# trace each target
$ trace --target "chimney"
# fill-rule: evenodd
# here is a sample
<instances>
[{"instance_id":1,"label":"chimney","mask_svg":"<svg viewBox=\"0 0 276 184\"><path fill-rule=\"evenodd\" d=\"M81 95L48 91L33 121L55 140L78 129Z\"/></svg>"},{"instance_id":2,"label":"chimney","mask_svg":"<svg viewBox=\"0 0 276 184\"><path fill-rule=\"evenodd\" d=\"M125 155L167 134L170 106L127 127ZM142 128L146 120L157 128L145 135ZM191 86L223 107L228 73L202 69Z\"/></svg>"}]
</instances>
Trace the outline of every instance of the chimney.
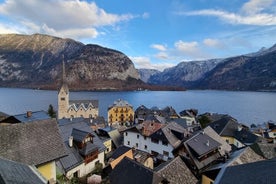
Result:
<instances>
[{"instance_id":1,"label":"chimney","mask_svg":"<svg viewBox=\"0 0 276 184\"><path fill-rule=\"evenodd\" d=\"M70 136L69 139L69 147L73 147L73 136Z\"/></svg>"},{"instance_id":2,"label":"chimney","mask_svg":"<svg viewBox=\"0 0 276 184\"><path fill-rule=\"evenodd\" d=\"M207 146L209 147L210 145L209 140L207 140L206 145Z\"/></svg>"},{"instance_id":3,"label":"chimney","mask_svg":"<svg viewBox=\"0 0 276 184\"><path fill-rule=\"evenodd\" d=\"M27 117L28 118L32 116L32 111L27 111L26 115Z\"/></svg>"},{"instance_id":4,"label":"chimney","mask_svg":"<svg viewBox=\"0 0 276 184\"><path fill-rule=\"evenodd\" d=\"M242 129L242 125L238 125L238 131L241 131Z\"/></svg>"}]
</instances>

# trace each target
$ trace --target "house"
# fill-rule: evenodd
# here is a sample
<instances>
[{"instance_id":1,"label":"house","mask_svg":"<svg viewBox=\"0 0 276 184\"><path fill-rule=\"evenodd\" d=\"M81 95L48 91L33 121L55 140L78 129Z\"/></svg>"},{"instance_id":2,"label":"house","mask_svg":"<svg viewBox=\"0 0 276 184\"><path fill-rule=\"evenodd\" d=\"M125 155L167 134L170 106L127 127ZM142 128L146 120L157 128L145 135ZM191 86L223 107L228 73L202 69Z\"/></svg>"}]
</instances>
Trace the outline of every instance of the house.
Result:
<instances>
[{"instance_id":1,"label":"house","mask_svg":"<svg viewBox=\"0 0 276 184\"><path fill-rule=\"evenodd\" d=\"M134 119L134 111L132 105L127 102L127 101L121 99L117 99L119 100L114 101L114 103L108 107L108 123L110 126L115 123L117 123L122 124L127 122L132 124Z\"/></svg>"},{"instance_id":2,"label":"house","mask_svg":"<svg viewBox=\"0 0 276 184\"><path fill-rule=\"evenodd\" d=\"M4 119L1 122L0 120L0 124L9 124L22 123L26 123L35 121L51 119L51 118L46 111L37 111L31 112L33 111L27 111L26 113L20 114L9 116Z\"/></svg>"},{"instance_id":3,"label":"house","mask_svg":"<svg viewBox=\"0 0 276 184\"><path fill-rule=\"evenodd\" d=\"M99 128L96 132L99 137L108 138L106 139L111 139L111 149L110 149L111 151L117 148L123 144L123 138L121 134L119 133L118 129L113 128L113 127L108 126L104 128Z\"/></svg>"},{"instance_id":4,"label":"house","mask_svg":"<svg viewBox=\"0 0 276 184\"><path fill-rule=\"evenodd\" d=\"M157 118L160 123L165 123L164 121L167 119L178 118L180 117L176 112L171 106L168 106L162 109L160 109L157 107L153 107L150 109L144 106L145 105L140 105L135 111L134 118L135 116L134 122L135 120L135 124L141 123L146 120L152 120L153 117Z\"/></svg>"},{"instance_id":5,"label":"house","mask_svg":"<svg viewBox=\"0 0 276 184\"><path fill-rule=\"evenodd\" d=\"M22 123L6 126L0 126L0 156L6 159L29 165L34 165L47 181L52 182L56 182L56 168L55 161L67 155L57 124L56 119L50 119L46 120L35 121L28 123Z\"/></svg>"},{"instance_id":6,"label":"house","mask_svg":"<svg viewBox=\"0 0 276 184\"><path fill-rule=\"evenodd\" d=\"M99 106L98 100L69 100L69 89L68 85L66 81L65 72L65 66L63 61L63 70L62 81L62 85L58 93L58 119L69 118L83 117L86 118L96 118L99 114L98 106Z\"/></svg>"},{"instance_id":7,"label":"house","mask_svg":"<svg viewBox=\"0 0 276 184\"><path fill-rule=\"evenodd\" d=\"M199 125L198 120L197 122L196 118L198 111L194 109L187 109L189 110L184 110L179 113L180 117L186 120L187 124L187 126L198 125Z\"/></svg>"},{"instance_id":8,"label":"house","mask_svg":"<svg viewBox=\"0 0 276 184\"><path fill-rule=\"evenodd\" d=\"M169 183L178 184L197 184L198 182L198 180L179 156L177 156L177 157L166 162L160 165L153 170L156 172L166 179Z\"/></svg>"},{"instance_id":9,"label":"house","mask_svg":"<svg viewBox=\"0 0 276 184\"><path fill-rule=\"evenodd\" d=\"M107 122L105 120L103 116L97 116L96 118L90 119L89 118L90 125L93 130L93 131L97 131L99 128L105 128L107 126Z\"/></svg>"},{"instance_id":10,"label":"house","mask_svg":"<svg viewBox=\"0 0 276 184\"><path fill-rule=\"evenodd\" d=\"M85 176L90 173L95 169L95 165L100 164L105 165L104 163L105 147L102 141L90 127L87 122L81 121L77 118L75 122L74 119L68 120L67 122L61 121L62 122L59 127L63 141L66 147L66 152L68 156L61 158L57 163L57 165L60 170L66 177L70 179L73 177L81 177Z\"/></svg>"},{"instance_id":11,"label":"house","mask_svg":"<svg viewBox=\"0 0 276 184\"><path fill-rule=\"evenodd\" d=\"M239 184L249 183L252 184L270 184L275 183L276 177L275 172L276 174L276 159L272 159L270 160L258 161L256 162L239 165L232 166L228 167L221 171L214 182L214 184L234 184L232 183Z\"/></svg>"},{"instance_id":12,"label":"house","mask_svg":"<svg viewBox=\"0 0 276 184\"><path fill-rule=\"evenodd\" d=\"M127 157L124 157L116 166L112 171L110 175L110 183L113 184L130 184L128 183L135 184L142 184L140 183L149 184L160 184L165 182L165 179L164 179L158 174L152 170L146 167Z\"/></svg>"},{"instance_id":13,"label":"house","mask_svg":"<svg viewBox=\"0 0 276 184\"><path fill-rule=\"evenodd\" d=\"M110 164L112 169L114 169L117 164L125 157L127 157L131 159L134 159L132 149L128 147L124 146L120 146L122 147L117 148L109 159L109 161L108 161Z\"/></svg>"},{"instance_id":14,"label":"house","mask_svg":"<svg viewBox=\"0 0 276 184\"><path fill-rule=\"evenodd\" d=\"M207 184L211 183L215 181L217 177L219 177L220 172L224 172L224 170L228 167L237 165L250 163L264 160L264 158L257 154L249 147L245 147L245 148L238 150L234 152L225 160L216 164L212 165L204 171L203 170L201 182L203 184Z\"/></svg>"},{"instance_id":15,"label":"house","mask_svg":"<svg viewBox=\"0 0 276 184\"><path fill-rule=\"evenodd\" d=\"M239 148L250 145L258 141L258 136L255 135L245 128L240 124L233 118L229 116L222 116L222 118L217 120L213 122L208 125L209 126L214 130L228 143L235 146L235 147Z\"/></svg>"},{"instance_id":16,"label":"house","mask_svg":"<svg viewBox=\"0 0 276 184\"><path fill-rule=\"evenodd\" d=\"M188 131L176 123L161 124L154 122L145 122L143 123L128 129L124 132L124 145L133 148L150 153L162 160L166 161L167 160L174 157L173 150L178 147L181 143L182 139L188 135Z\"/></svg>"},{"instance_id":17,"label":"house","mask_svg":"<svg viewBox=\"0 0 276 184\"><path fill-rule=\"evenodd\" d=\"M148 168L153 169L154 167L154 161L152 155L150 153L136 149L133 149L133 152L134 160L139 163L143 165Z\"/></svg>"},{"instance_id":18,"label":"house","mask_svg":"<svg viewBox=\"0 0 276 184\"><path fill-rule=\"evenodd\" d=\"M13 183L16 184L20 183L29 184L45 184L48 182L47 181L39 172L36 167L13 161L5 159L0 157L0 183L3 184L9 184Z\"/></svg>"},{"instance_id":19,"label":"house","mask_svg":"<svg viewBox=\"0 0 276 184\"><path fill-rule=\"evenodd\" d=\"M221 143L220 143L204 133L204 131L202 131L193 136L186 141L184 143L185 150L185 154L183 155L189 162L193 167L194 171L200 171L205 167L206 167L216 160L221 157L219 150L221 146Z\"/></svg>"}]
</instances>

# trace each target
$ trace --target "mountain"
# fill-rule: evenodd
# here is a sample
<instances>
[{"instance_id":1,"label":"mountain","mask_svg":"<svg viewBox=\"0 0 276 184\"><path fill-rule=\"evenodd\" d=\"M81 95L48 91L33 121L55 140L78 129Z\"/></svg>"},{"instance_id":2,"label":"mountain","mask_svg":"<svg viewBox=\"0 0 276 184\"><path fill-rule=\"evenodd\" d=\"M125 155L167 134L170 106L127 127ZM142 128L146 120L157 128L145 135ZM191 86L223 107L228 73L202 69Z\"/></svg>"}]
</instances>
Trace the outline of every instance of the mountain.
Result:
<instances>
[{"instance_id":1,"label":"mountain","mask_svg":"<svg viewBox=\"0 0 276 184\"><path fill-rule=\"evenodd\" d=\"M0 35L0 86L5 87L15 87L38 88L56 89L61 85L62 71L62 61L65 60L66 76L70 89L81 90L124 90L141 88L150 86L140 80L140 77L131 60L125 55L118 51L91 44L86 45L71 39L64 39L47 35L38 34L28 35L10 34Z\"/></svg>"},{"instance_id":2,"label":"mountain","mask_svg":"<svg viewBox=\"0 0 276 184\"><path fill-rule=\"evenodd\" d=\"M205 74L204 78L197 81L196 88L207 89L212 89L235 90L248 90L252 91L265 90L276 90L276 49L275 45L274 48L270 48L260 53L255 56L240 56L229 58L220 63L211 71Z\"/></svg>"},{"instance_id":3,"label":"mountain","mask_svg":"<svg viewBox=\"0 0 276 184\"><path fill-rule=\"evenodd\" d=\"M152 75L154 75L158 73L159 73L161 72L155 69L138 69L138 71L140 75L141 80L147 83L149 79Z\"/></svg>"},{"instance_id":4,"label":"mountain","mask_svg":"<svg viewBox=\"0 0 276 184\"><path fill-rule=\"evenodd\" d=\"M184 87L189 88L194 85L195 82L200 79L208 72L214 68L221 60L219 59L211 59L213 60L200 61L182 62L177 65L174 67L168 68L166 69L162 72L157 72L152 74L149 78L147 82L150 84L161 85L167 85L180 86Z\"/></svg>"},{"instance_id":5,"label":"mountain","mask_svg":"<svg viewBox=\"0 0 276 184\"><path fill-rule=\"evenodd\" d=\"M163 72L155 73L150 76L147 82L150 84L161 85L168 85L179 86L190 89L207 89L230 90L249 90L253 91L262 90L276 90L276 44L270 48L263 48L257 52L239 56L222 59L216 59L201 61L182 62L174 67L165 69Z\"/></svg>"}]
</instances>

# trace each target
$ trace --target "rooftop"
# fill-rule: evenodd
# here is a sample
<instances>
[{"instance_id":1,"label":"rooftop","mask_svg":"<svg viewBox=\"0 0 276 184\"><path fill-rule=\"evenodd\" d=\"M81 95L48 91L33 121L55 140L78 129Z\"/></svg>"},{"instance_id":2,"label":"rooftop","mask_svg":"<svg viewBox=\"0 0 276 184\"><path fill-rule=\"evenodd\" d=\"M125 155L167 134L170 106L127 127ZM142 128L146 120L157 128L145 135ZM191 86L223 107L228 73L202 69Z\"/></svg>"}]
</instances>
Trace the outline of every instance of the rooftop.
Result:
<instances>
[{"instance_id":1,"label":"rooftop","mask_svg":"<svg viewBox=\"0 0 276 184\"><path fill-rule=\"evenodd\" d=\"M12 184L12 183L16 184L20 183L29 184L46 184L47 182L47 180L41 176L38 170L34 167L24 164L5 159L0 157L0 183L3 184Z\"/></svg>"},{"instance_id":2,"label":"rooftop","mask_svg":"<svg viewBox=\"0 0 276 184\"><path fill-rule=\"evenodd\" d=\"M0 156L15 161L24 163L30 165L38 165L64 157L66 155L66 151L61 137L58 130L57 123L55 119L50 119L46 120L35 121L30 123L24 124L17 124L4 126L0 126Z\"/></svg>"}]
</instances>

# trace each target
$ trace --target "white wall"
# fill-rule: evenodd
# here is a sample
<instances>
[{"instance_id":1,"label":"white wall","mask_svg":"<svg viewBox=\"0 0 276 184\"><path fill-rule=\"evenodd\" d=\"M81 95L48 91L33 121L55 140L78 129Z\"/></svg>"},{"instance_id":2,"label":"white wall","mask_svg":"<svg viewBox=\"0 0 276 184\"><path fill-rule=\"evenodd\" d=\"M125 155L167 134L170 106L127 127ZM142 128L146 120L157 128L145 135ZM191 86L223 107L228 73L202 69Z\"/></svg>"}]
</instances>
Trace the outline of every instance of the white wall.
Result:
<instances>
[{"instance_id":1,"label":"white wall","mask_svg":"<svg viewBox=\"0 0 276 184\"><path fill-rule=\"evenodd\" d=\"M66 177L70 179L72 178L74 173L77 172L78 172L78 177L82 177L85 176L90 173L95 169L95 163L98 161L103 164L104 167L104 152L102 152L98 154L98 158L87 164L83 163L80 165L72 169L66 173Z\"/></svg>"},{"instance_id":2,"label":"white wall","mask_svg":"<svg viewBox=\"0 0 276 184\"><path fill-rule=\"evenodd\" d=\"M153 151L157 152L162 155L163 155L163 151L165 151L169 152L169 157L172 158L174 157L172 153L173 148L170 144L166 145L164 145L163 146L162 141L159 140L158 144L151 142L151 138L147 136L145 140L143 136L141 134L132 132L127 132L127 137L126 135L126 131L124 134L124 145L130 147L134 147L140 150L150 153ZM138 143L138 147L136 147L136 143ZM145 149L145 145L147 145L147 149ZM139 138L137 138L137 135L139 135ZM128 146L128 140L130 144Z\"/></svg>"}]
</instances>

